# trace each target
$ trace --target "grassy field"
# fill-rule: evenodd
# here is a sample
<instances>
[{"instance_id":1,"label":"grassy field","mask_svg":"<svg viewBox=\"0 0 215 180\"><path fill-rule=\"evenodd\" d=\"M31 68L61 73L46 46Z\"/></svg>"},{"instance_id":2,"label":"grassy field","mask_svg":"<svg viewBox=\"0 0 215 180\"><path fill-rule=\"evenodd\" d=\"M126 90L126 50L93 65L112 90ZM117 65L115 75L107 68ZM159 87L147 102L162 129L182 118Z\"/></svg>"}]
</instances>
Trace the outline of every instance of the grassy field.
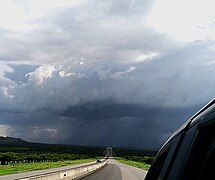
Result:
<instances>
[{"instance_id":1,"label":"grassy field","mask_svg":"<svg viewBox=\"0 0 215 180\"><path fill-rule=\"evenodd\" d=\"M9 174L13 174L17 173L26 172L30 171L41 170L45 169L58 167L71 165L84 163L96 161L96 159L90 158L91 159L74 160L63 161L53 162L49 162L31 163L18 164L10 165L0 165L0 176Z\"/></svg>"},{"instance_id":2,"label":"grassy field","mask_svg":"<svg viewBox=\"0 0 215 180\"><path fill-rule=\"evenodd\" d=\"M117 160L121 163L132 166L143 169L144 170L148 170L150 168L150 164L147 164L143 162L139 162L131 160L127 160L123 158L117 158Z\"/></svg>"}]
</instances>

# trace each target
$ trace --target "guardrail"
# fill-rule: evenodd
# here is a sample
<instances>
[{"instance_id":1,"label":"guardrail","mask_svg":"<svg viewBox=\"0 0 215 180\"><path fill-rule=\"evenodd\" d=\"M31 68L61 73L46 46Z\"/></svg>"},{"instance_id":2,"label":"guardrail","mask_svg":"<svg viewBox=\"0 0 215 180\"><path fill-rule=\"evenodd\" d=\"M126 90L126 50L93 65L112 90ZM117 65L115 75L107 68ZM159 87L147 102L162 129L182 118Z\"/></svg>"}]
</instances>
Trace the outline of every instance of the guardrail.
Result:
<instances>
[{"instance_id":1,"label":"guardrail","mask_svg":"<svg viewBox=\"0 0 215 180\"><path fill-rule=\"evenodd\" d=\"M72 168L65 170L58 171L50 173L43 174L32 176L27 177L23 178L18 178L14 180L62 180L60 179L66 180L68 179L75 180L88 175L94 172L103 167L108 163L108 159L106 159L99 162L93 163L88 165L80 166L81 167Z\"/></svg>"}]
</instances>

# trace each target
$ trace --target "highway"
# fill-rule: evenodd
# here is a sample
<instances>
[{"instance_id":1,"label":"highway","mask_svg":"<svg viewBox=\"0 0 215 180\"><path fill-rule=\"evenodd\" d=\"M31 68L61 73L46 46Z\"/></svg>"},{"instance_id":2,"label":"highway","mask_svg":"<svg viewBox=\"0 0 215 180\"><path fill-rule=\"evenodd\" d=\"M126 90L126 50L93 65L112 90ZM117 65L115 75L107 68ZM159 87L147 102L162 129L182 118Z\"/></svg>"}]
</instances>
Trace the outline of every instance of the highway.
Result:
<instances>
[{"instance_id":1,"label":"highway","mask_svg":"<svg viewBox=\"0 0 215 180\"><path fill-rule=\"evenodd\" d=\"M113 159L109 159L109 160L108 164L96 172L86 177L82 178L82 180L129 180L142 180L145 178L146 172L146 171L130 166L122 164L117 161ZM91 164L92 163L85 163L83 164L75 165L62 167L49 169L36 171L28 172L23 173L0 176L0 180L12 180L22 178L26 178L27 180L27 177L38 175L57 172L60 171L65 171L65 170Z\"/></svg>"},{"instance_id":2,"label":"highway","mask_svg":"<svg viewBox=\"0 0 215 180\"><path fill-rule=\"evenodd\" d=\"M110 159L107 165L98 171L88 176L81 179L82 180L142 180L144 179L146 175L146 171L133 167L119 163L119 162L113 159Z\"/></svg>"}]
</instances>

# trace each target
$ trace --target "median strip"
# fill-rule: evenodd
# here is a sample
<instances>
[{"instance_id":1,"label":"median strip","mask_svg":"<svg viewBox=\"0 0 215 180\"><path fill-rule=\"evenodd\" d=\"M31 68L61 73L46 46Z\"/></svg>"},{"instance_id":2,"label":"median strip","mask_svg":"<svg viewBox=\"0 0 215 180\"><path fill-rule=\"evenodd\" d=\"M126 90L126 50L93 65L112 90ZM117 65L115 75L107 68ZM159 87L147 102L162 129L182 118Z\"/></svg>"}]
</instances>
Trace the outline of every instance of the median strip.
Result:
<instances>
[{"instance_id":1,"label":"median strip","mask_svg":"<svg viewBox=\"0 0 215 180\"><path fill-rule=\"evenodd\" d=\"M53 172L52 173L40 174L38 175L21 178L17 178L16 180L33 180L37 179L44 180L50 179L54 180L65 179L69 178L70 179L78 179L94 172L98 170L106 165L108 161L106 158L105 160L101 160L101 162L98 162L87 165L81 166L74 168L72 168L64 170Z\"/></svg>"}]
</instances>

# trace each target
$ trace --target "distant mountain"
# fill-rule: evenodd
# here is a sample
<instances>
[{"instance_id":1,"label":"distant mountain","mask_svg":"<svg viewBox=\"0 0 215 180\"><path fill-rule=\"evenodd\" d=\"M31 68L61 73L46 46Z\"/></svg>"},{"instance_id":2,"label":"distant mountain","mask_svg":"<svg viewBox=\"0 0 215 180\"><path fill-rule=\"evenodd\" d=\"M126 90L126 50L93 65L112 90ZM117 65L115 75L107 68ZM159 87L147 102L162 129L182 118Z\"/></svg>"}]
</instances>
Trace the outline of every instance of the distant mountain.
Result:
<instances>
[{"instance_id":1,"label":"distant mountain","mask_svg":"<svg viewBox=\"0 0 215 180\"><path fill-rule=\"evenodd\" d=\"M21 153L30 152L43 152L48 153L46 152L53 153L66 153L83 155L87 155L91 157L102 156L103 156L105 151L108 147L100 146L90 146L78 145L58 144L48 144L42 143L28 142L23 140L19 138L9 137L4 137L0 136L0 153L3 152L23 152ZM153 156L158 152L155 150L147 150L134 148L118 147L113 147L113 152L118 156L126 157L125 156Z\"/></svg>"},{"instance_id":2,"label":"distant mountain","mask_svg":"<svg viewBox=\"0 0 215 180\"><path fill-rule=\"evenodd\" d=\"M0 145L3 145L12 144L10 145L15 144L13 145L18 144L23 144L27 143L27 142L19 138L10 137L6 136L8 137L4 137L0 136Z\"/></svg>"}]
</instances>

